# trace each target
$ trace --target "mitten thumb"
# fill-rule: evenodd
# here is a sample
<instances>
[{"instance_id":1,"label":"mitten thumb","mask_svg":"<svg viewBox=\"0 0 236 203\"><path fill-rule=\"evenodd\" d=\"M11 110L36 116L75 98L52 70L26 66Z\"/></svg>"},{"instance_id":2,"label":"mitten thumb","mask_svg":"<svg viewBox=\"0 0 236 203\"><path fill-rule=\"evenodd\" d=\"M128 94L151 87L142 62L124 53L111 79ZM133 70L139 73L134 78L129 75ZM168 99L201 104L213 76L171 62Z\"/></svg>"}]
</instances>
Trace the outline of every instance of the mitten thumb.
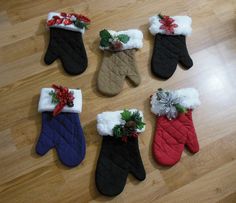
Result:
<instances>
[{"instance_id":1,"label":"mitten thumb","mask_svg":"<svg viewBox=\"0 0 236 203\"><path fill-rule=\"evenodd\" d=\"M53 63L58 57L58 55L55 51L55 49L54 51L52 47L50 44L46 52L44 59L45 64L49 65Z\"/></svg>"},{"instance_id":2,"label":"mitten thumb","mask_svg":"<svg viewBox=\"0 0 236 203\"><path fill-rule=\"evenodd\" d=\"M199 145L195 131L193 132L189 132L186 140L186 145L190 151L190 152L195 153L197 153L199 150Z\"/></svg>"},{"instance_id":3,"label":"mitten thumb","mask_svg":"<svg viewBox=\"0 0 236 203\"><path fill-rule=\"evenodd\" d=\"M52 139L48 137L51 137L49 136L43 132L41 132L39 139L36 146L36 153L42 156L47 153L50 149L54 147L54 144Z\"/></svg>"},{"instance_id":4,"label":"mitten thumb","mask_svg":"<svg viewBox=\"0 0 236 203\"><path fill-rule=\"evenodd\" d=\"M140 77L138 73L134 74L127 75L127 76L133 83L136 87L137 86L139 85L141 81Z\"/></svg>"}]
</instances>

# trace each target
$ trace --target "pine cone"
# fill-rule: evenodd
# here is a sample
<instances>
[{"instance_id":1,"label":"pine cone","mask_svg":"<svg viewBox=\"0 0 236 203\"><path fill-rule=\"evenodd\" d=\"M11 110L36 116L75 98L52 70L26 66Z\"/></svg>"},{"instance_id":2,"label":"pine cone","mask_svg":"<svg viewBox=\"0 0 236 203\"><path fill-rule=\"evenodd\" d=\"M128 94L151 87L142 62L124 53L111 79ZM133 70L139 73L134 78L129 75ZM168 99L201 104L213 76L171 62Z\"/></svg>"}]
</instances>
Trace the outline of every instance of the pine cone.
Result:
<instances>
[{"instance_id":1,"label":"pine cone","mask_svg":"<svg viewBox=\"0 0 236 203\"><path fill-rule=\"evenodd\" d=\"M136 124L135 121L131 121L133 120L126 122L125 127L126 128L130 128L135 129L136 128Z\"/></svg>"}]
</instances>

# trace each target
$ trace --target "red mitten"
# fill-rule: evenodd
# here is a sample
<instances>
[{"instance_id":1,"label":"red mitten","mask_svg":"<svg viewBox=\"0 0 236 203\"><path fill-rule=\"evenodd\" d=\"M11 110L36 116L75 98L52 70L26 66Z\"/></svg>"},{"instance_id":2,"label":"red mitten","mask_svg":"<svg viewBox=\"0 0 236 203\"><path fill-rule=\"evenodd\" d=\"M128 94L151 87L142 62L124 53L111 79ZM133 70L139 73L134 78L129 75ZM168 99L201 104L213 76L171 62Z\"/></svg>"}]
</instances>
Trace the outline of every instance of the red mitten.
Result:
<instances>
[{"instance_id":1,"label":"red mitten","mask_svg":"<svg viewBox=\"0 0 236 203\"><path fill-rule=\"evenodd\" d=\"M192 119L192 109L196 108L200 104L199 97L197 90L193 88L186 88L173 91L169 91L160 89L154 93L151 99L151 111L157 116L156 125L156 130L153 142L153 154L157 162L163 165L171 166L177 163L180 160L185 144L191 152L195 153L199 151L199 146L197 138Z\"/></svg>"}]
</instances>

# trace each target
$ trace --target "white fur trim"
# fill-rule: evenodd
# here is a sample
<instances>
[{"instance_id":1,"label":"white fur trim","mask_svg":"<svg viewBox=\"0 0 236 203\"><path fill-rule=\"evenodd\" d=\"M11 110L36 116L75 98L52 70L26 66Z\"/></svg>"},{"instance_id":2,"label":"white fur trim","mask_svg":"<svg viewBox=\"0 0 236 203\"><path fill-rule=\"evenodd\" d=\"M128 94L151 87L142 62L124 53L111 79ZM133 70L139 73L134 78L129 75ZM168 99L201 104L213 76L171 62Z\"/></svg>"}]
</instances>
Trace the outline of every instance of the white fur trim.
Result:
<instances>
[{"instance_id":1,"label":"white fur trim","mask_svg":"<svg viewBox=\"0 0 236 203\"><path fill-rule=\"evenodd\" d=\"M194 109L201 104L200 100L199 99L199 95L198 91L194 88L184 88L182 89L181 89L173 91L173 93L177 95L177 97L180 97L181 99L180 105L188 109ZM156 92L152 95L151 102L151 112L152 112L157 115L158 113L158 103L157 99Z\"/></svg>"},{"instance_id":2,"label":"white fur trim","mask_svg":"<svg viewBox=\"0 0 236 203\"><path fill-rule=\"evenodd\" d=\"M117 32L112 30L108 30L109 33L113 36L115 36L121 34L125 34L129 36L130 38L128 42L127 43L123 43L122 42L123 46L121 50L124 50L136 48L138 49L143 47L143 34L140 30L136 29L128 29L130 30L121 31ZM109 47L104 47L100 46L98 47L102 50L109 50Z\"/></svg>"},{"instance_id":3,"label":"white fur trim","mask_svg":"<svg viewBox=\"0 0 236 203\"><path fill-rule=\"evenodd\" d=\"M51 27L59 28L67 30L71 30L72 31L84 33L85 32L85 28L82 29L77 27L73 24L68 25L64 25L62 22L62 24L58 24L50 26ZM64 17L60 15L60 13L55 12L51 12L47 14L49 15L48 16L47 21L51 20L53 17L54 16L58 16L62 18Z\"/></svg>"},{"instance_id":4,"label":"white fur trim","mask_svg":"<svg viewBox=\"0 0 236 203\"><path fill-rule=\"evenodd\" d=\"M51 111L53 111L56 105L51 102L52 98L49 94L53 89L54 92L54 89L52 88L42 88L38 107L38 112ZM73 91L73 95L75 98L73 102L74 104L74 106L72 107L65 106L62 111L62 112L77 113L81 113L82 111L82 95L81 90L75 89L70 89L68 90Z\"/></svg>"},{"instance_id":5,"label":"white fur trim","mask_svg":"<svg viewBox=\"0 0 236 203\"><path fill-rule=\"evenodd\" d=\"M183 35L187 36L191 35L192 30L191 26L192 20L189 16L169 16L175 20L174 23L178 25L178 27L174 28L174 34L172 35ZM152 35L156 35L157 33L164 34L165 34L165 30L160 29L161 24L162 25L159 21L161 19L157 16L153 16L149 18L150 28L149 26L149 31L150 31Z\"/></svg>"},{"instance_id":6,"label":"white fur trim","mask_svg":"<svg viewBox=\"0 0 236 203\"><path fill-rule=\"evenodd\" d=\"M121 111L108 112L104 112L97 115L97 129L98 133L102 136L113 136L113 128L117 125L124 123L124 122L121 118L121 114L119 114L123 112L123 110L119 110ZM142 116L142 121L144 120L143 113L142 111L139 111L141 118ZM145 130L145 126L141 129L143 130L137 130L137 132L144 132ZM137 111L137 109L130 109L128 110L132 112Z\"/></svg>"}]
</instances>

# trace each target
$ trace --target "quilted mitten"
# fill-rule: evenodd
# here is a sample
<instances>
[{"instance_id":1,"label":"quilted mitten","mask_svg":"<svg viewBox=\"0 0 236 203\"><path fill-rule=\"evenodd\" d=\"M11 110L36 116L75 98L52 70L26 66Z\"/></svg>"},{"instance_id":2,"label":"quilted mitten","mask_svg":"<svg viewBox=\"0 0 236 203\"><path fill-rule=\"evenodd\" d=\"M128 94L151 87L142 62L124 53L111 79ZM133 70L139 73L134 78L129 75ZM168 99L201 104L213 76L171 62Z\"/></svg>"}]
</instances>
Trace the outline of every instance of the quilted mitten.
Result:
<instances>
[{"instance_id":1,"label":"quilted mitten","mask_svg":"<svg viewBox=\"0 0 236 203\"><path fill-rule=\"evenodd\" d=\"M71 75L75 75L83 73L87 67L88 59L87 61L87 56L83 42L82 35L87 27L90 23L90 21L87 17L73 13L68 14L64 13L59 13L51 12L48 14L47 25L50 29L50 39L49 43L48 48L45 55L44 60L47 65L49 65L55 61L58 57L61 61L65 71Z\"/></svg>"},{"instance_id":2,"label":"quilted mitten","mask_svg":"<svg viewBox=\"0 0 236 203\"><path fill-rule=\"evenodd\" d=\"M191 25L192 21L190 17L186 16L163 16L159 14L159 15L151 17L149 20L150 24L149 31L150 29L151 34L155 36L155 40L151 62L151 69L153 74L163 79L167 79L171 77L175 71L178 63L179 63L186 69L192 68L193 64L192 60L190 57L186 45L186 36L190 35L192 31Z\"/></svg>"},{"instance_id":3,"label":"quilted mitten","mask_svg":"<svg viewBox=\"0 0 236 203\"><path fill-rule=\"evenodd\" d=\"M192 88L186 88L173 91L165 90L160 89L152 95L151 100L151 111L157 116L156 123L156 131L154 136L152 149L155 160L162 165L171 166L177 163L180 159L185 145L191 151L189 152L195 153L199 151L199 146L195 130L192 119L192 110L196 108L200 104L199 95L196 89Z\"/></svg>"},{"instance_id":4,"label":"quilted mitten","mask_svg":"<svg viewBox=\"0 0 236 203\"><path fill-rule=\"evenodd\" d=\"M143 132L145 129L145 125L143 122L143 112L133 109L129 110L110 112L104 112L97 115L97 131L103 138L100 154L97 163L96 173L95 178L98 191L105 195L110 196L114 196L120 194L123 190L125 186L127 177L129 173L133 174L135 178L141 181L145 179L146 175L145 171L139 151L138 140L139 133Z\"/></svg>"},{"instance_id":5,"label":"quilted mitten","mask_svg":"<svg viewBox=\"0 0 236 203\"><path fill-rule=\"evenodd\" d=\"M105 95L112 96L117 95L121 91L126 77L130 79L134 86L138 86L140 83L140 76L137 69L135 59L135 49L141 48L143 45L142 38L143 40L143 35L141 31L134 29L129 30L116 32L111 30L102 30L100 33L101 42L100 40L100 49L104 51L104 53L101 67L98 74L97 86L99 91Z\"/></svg>"},{"instance_id":6,"label":"quilted mitten","mask_svg":"<svg viewBox=\"0 0 236 203\"><path fill-rule=\"evenodd\" d=\"M59 157L60 161L65 165L69 167L74 167L81 163L85 156L85 140L78 113L81 113L82 109L82 97L81 90L75 89L69 89L64 87L53 85L53 88L42 88L39 102L38 111L42 113L42 126L41 133L38 140L36 147L36 153L42 156L47 153L50 149L55 148Z\"/></svg>"}]
</instances>

